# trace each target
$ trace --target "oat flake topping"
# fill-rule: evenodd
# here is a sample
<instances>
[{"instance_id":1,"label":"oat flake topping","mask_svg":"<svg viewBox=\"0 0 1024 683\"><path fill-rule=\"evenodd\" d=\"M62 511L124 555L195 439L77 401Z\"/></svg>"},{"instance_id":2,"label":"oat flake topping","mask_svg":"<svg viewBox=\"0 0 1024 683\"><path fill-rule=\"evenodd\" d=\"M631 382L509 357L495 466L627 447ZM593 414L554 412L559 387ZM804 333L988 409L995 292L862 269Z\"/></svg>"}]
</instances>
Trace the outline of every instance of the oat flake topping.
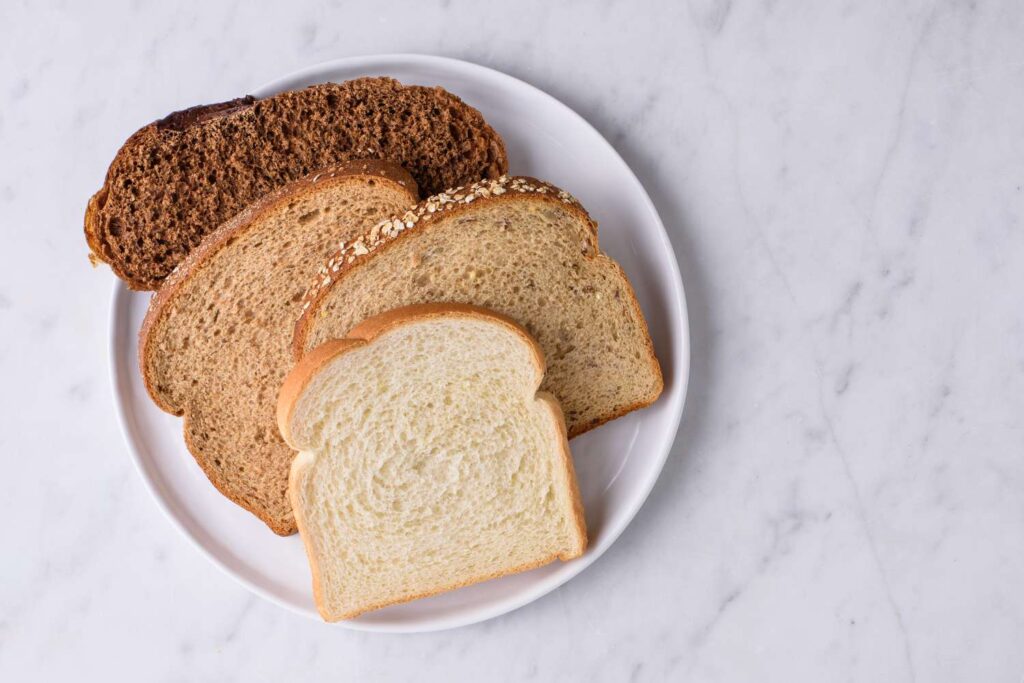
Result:
<instances>
[{"instance_id":1,"label":"oat flake topping","mask_svg":"<svg viewBox=\"0 0 1024 683\"><path fill-rule=\"evenodd\" d=\"M428 220L459 205L467 205L480 198L496 197L509 192L524 194L531 193L554 196L563 203L582 208L578 201L569 193L542 182L523 177L504 175L494 180L482 180L468 186L459 186L428 198L402 215L380 221L365 236L348 244L341 242L337 254L318 271L318 281L307 291L302 308L304 313L321 291L329 287L344 264L351 264L358 257L372 252L387 241L396 237L403 231L414 227L421 219Z\"/></svg>"}]
</instances>

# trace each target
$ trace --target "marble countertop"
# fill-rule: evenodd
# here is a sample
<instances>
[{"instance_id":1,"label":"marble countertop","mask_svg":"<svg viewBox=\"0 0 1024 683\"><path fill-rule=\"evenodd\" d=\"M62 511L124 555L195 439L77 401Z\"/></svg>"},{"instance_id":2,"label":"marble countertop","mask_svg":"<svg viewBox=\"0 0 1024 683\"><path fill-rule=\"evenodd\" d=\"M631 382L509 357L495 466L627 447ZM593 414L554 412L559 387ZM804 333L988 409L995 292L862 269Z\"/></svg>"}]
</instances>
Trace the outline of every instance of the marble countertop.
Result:
<instances>
[{"instance_id":1,"label":"marble countertop","mask_svg":"<svg viewBox=\"0 0 1024 683\"><path fill-rule=\"evenodd\" d=\"M473 2L431 3L203 3L2 3L0 10L0 340L3 552L0 556L0 680L289 681L319 675L345 680L828 681L1021 681L1024 674L1024 42L1024 5L1015 2L797 3L692 0L687 3L520 3L489 13ZM548 90L585 116L613 143L645 184L668 227L682 270L691 312L693 364L689 402L669 463L645 507L609 553L566 586L526 607L486 623L447 632L399 637L351 632L306 620L255 597L210 565L162 516L133 468L115 421L106 358L110 273L88 267L80 228L83 209L120 142L139 126L177 108L233 97L294 69L339 56L400 51L448 55L495 67Z\"/></svg>"}]
</instances>

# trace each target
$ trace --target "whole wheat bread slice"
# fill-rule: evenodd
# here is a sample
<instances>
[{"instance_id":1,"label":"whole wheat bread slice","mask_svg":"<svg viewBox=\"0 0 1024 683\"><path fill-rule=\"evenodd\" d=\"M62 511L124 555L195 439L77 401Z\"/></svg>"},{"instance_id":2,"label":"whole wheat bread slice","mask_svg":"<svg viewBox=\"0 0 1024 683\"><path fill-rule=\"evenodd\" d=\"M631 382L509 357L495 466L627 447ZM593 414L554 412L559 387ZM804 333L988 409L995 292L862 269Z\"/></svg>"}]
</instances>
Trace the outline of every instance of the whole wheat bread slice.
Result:
<instances>
[{"instance_id":1,"label":"whole wheat bread slice","mask_svg":"<svg viewBox=\"0 0 1024 683\"><path fill-rule=\"evenodd\" d=\"M532 178L504 177L444 193L426 200L404 214L375 227L364 239L348 244L332 259L328 273L313 284L295 333L296 358L330 338L343 338L361 320L395 307L417 303L450 302L480 305L507 315L527 328L544 349L548 370L542 387L562 403L570 438L656 400L664 384L644 318L623 269L599 250L596 225L576 200L560 189Z\"/></svg>"},{"instance_id":2,"label":"whole wheat bread slice","mask_svg":"<svg viewBox=\"0 0 1024 683\"><path fill-rule=\"evenodd\" d=\"M315 599L322 616L329 621L351 618L369 610L430 595L582 554L587 544L584 518L562 416L555 399L538 390L545 370L541 349L524 329L506 317L473 306L427 305L393 310L359 324L346 339L328 341L305 357L290 373L281 390L278 408L279 427L287 442L300 451L292 465L288 490L311 566Z\"/></svg>"},{"instance_id":3,"label":"whole wheat bread slice","mask_svg":"<svg viewBox=\"0 0 1024 683\"><path fill-rule=\"evenodd\" d=\"M212 483L226 496L255 514L280 535L294 533L296 529L287 494L288 468L293 454L278 434L275 418L277 390L292 364L290 344L307 282L340 241L349 241L385 216L413 204L417 198L414 180L399 167L380 161L352 161L326 170L278 189L243 211L203 241L165 282L152 301L140 333L139 350L142 375L150 395L162 409L184 417L184 434L187 446Z\"/></svg>"},{"instance_id":4,"label":"whole wheat bread slice","mask_svg":"<svg viewBox=\"0 0 1024 683\"><path fill-rule=\"evenodd\" d=\"M444 89L405 86L390 78L365 78L339 84L327 83L262 99L249 97L177 112L134 133L120 149L109 167L104 185L89 201L85 217L85 234L93 259L105 262L133 289L154 289L207 232L271 190L330 165L354 158L386 159L406 167L426 195L481 178L495 178L508 169L504 143L478 112Z\"/></svg>"}]
</instances>

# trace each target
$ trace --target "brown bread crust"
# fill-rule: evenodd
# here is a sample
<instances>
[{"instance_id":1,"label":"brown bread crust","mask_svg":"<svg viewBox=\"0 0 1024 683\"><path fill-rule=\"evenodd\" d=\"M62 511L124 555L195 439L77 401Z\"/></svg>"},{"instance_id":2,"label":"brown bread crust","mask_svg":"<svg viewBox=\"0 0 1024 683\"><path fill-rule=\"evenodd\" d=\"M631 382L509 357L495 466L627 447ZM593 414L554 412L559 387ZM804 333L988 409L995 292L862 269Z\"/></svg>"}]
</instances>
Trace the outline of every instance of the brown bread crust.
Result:
<instances>
[{"instance_id":1,"label":"brown bread crust","mask_svg":"<svg viewBox=\"0 0 1024 683\"><path fill-rule=\"evenodd\" d=\"M107 172L104 185L87 203L84 230L92 261L103 261L134 290L156 290L164 278L206 234L264 194L326 166L356 158L388 159L405 167L427 195L461 184L499 176L507 170L508 162L503 141L476 110L443 89L403 85L390 78L363 78L340 84L326 83L261 99L250 97L178 111L135 132L119 150Z\"/></svg>"}]
</instances>

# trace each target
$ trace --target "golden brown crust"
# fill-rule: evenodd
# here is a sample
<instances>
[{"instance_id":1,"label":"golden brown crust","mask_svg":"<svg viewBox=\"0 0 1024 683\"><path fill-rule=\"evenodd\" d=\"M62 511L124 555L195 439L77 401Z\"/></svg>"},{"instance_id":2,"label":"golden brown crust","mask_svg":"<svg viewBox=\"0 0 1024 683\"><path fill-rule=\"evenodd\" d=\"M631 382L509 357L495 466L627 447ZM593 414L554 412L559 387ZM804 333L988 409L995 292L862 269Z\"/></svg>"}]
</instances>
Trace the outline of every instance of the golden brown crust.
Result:
<instances>
[{"instance_id":1,"label":"golden brown crust","mask_svg":"<svg viewBox=\"0 0 1024 683\"><path fill-rule=\"evenodd\" d=\"M315 461L311 455L305 452L299 451L293 459L289 471L288 497L293 511L293 515L309 564L311 572L313 597L322 618L328 620L320 607L323 603L319 565L312 560L315 555L312 545L312 539L306 530L308 526L302 512L298 492L300 484L309 468ZM281 422L281 405L279 401L278 408L279 429L284 436L286 423ZM333 358L336 354L331 353L328 358ZM300 395L303 384L296 396ZM286 443L289 436L285 436Z\"/></svg>"},{"instance_id":2,"label":"golden brown crust","mask_svg":"<svg viewBox=\"0 0 1024 683\"><path fill-rule=\"evenodd\" d=\"M84 231L89 253L90 262L95 266L108 260L101 255L98 231L98 214L107 195L106 185L103 188L91 196L87 204L84 222Z\"/></svg>"},{"instance_id":3,"label":"golden brown crust","mask_svg":"<svg viewBox=\"0 0 1024 683\"><path fill-rule=\"evenodd\" d=\"M645 320L631 284L620 266L601 252L599 247L597 225L574 196L549 183L527 176L502 176L496 180L482 181L425 199L403 215L384 222L393 224L392 235L382 231L375 240L367 236L361 241L365 250L355 248L356 243L351 243L337 253L321 270L318 279L306 294L303 311L295 325L292 346L293 357L297 360L303 356L320 305L332 288L346 276L378 254L397 244L413 228L418 231L427 230L438 223L437 218L457 215L471 206L506 201L510 198L528 195L538 201L560 204L578 216L592 230L592 242L584 257L593 259L604 258L616 268L626 286L627 299L637 319L643 322L644 343L652 373L656 375L658 382L657 389L643 400L623 407L587 424L576 427L567 434L570 439L626 414L650 405L657 400L663 389L663 376ZM466 201L466 197L477 192L481 188L487 189L485 195L476 194L474 200ZM450 202L440 202L439 197L445 196L463 198ZM394 223L400 219L405 228L399 229ZM438 206L430 211L432 205Z\"/></svg>"},{"instance_id":4,"label":"golden brown crust","mask_svg":"<svg viewBox=\"0 0 1024 683\"><path fill-rule=\"evenodd\" d=\"M284 380L278 395L277 412L278 429L286 443L295 450L303 450L295 443L291 430L291 417L296 404L308 384L324 366L349 349L364 346L368 340L356 337L337 340L329 340L312 351L293 367Z\"/></svg>"},{"instance_id":5,"label":"golden brown crust","mask_svg":"<svg viewBox=\"0 0 1024 683\"><path fill-rule=\"evenodd\" d=\"M588 541L584 511L574 467L574 463L569 445L564 416L559 402L552 394L539 390L536 394L536 399L547 406L560 437L561 453L561 461L570 491L570 499L572 503L572 517L577 536L581 541L582 545L577 554L560 558L565 560L577 557L585 551Z\"/></svg>"},{"instance_id":6,"label":"golden brown crust","mask_svg":"<svg viewBox=\"0 0 1024 683\"><path fill-rule=\"evenodd\" d=\"M278 411L279 428L287 443L301 452L293 461L289 478L289 494L297 526L304 543L312 574L314 600L323 619L331 622L353 618L370 611L439 594L484 581L537 568L558 559L565 561L579 557L586 549L588 540L582 502L567 439L564 418L557 400L548 393L537 390L543 379L545 363L542 349L525 328L509 317L485 308L466 304L435 303L405 306L371 317L354 327L346 339L326 341L302 358L288 375L279 394ZM315 460L302 452L303 444L294 443L291 423L295 407L309 383L324 366L343 354L364 346L388 331L407 324L442 317L459 317L481 319L501 323L517 334L532 349L537 375L534 387L536 400L544 405L560 436L560 460L569 484L572 522L578 536L579 546L573 553L556 554L535 562L453 583L437 589L419 594L373 604L357 611L336 615L327 613L321 595L321 575L299 499L299 492L307 472Z\"/></svg>"},{"instance_id":7,"label":"golden brown crust","mask_svg":"<svg viewBox=\"0 0 1024 683\"><path fill-rule=\"evenodd\" d=\"M163 322L177 294L190 277L234 238L242 234L256 223L259 218L284 203L304 197L328 184L346 182L359 178L385 178L409 189L414 196L417 192L415 181L400 166L379 160L352 160L335 165L281 187L248 207L208 235L165 280L151 300L138 337L139 364L144 386L155 404L164 411L184 418L183 425L184 439L190 453L197 454L198 448L189 438L189 418L185 406L176 406L158 391L149 369L149 360L155 352L151 347L156 327ZM289 535L296 532L295 524L284 524L268 515L266 511L257 509L236 493L228 491L203 458L196 457L197 462L213 485L226 497L258 517L279 535Z\"/></svg>"},{"instance_id":8,"label":"golden brown crust","mask_svg":"<svg viewBox=\"0 0 1024 683\"><path fill-rule=\"evenodd\" d=\"M546 565L556 560L568 561L582 555L564 556L556 553L535 562L527 563L503 571L493 572L466 580L454 582L436 590L429 591L393 600L374 603L362 609L337 615L326 614L319 599L318 592L314 587L314 597L319 613L324 620L331 623L353 619L363 614L394 605L403 604L417 600L438 595L479 583L532 570ZM314 576L318 575L318 570L314 570Z\"/></svg>"}]
</instances>

